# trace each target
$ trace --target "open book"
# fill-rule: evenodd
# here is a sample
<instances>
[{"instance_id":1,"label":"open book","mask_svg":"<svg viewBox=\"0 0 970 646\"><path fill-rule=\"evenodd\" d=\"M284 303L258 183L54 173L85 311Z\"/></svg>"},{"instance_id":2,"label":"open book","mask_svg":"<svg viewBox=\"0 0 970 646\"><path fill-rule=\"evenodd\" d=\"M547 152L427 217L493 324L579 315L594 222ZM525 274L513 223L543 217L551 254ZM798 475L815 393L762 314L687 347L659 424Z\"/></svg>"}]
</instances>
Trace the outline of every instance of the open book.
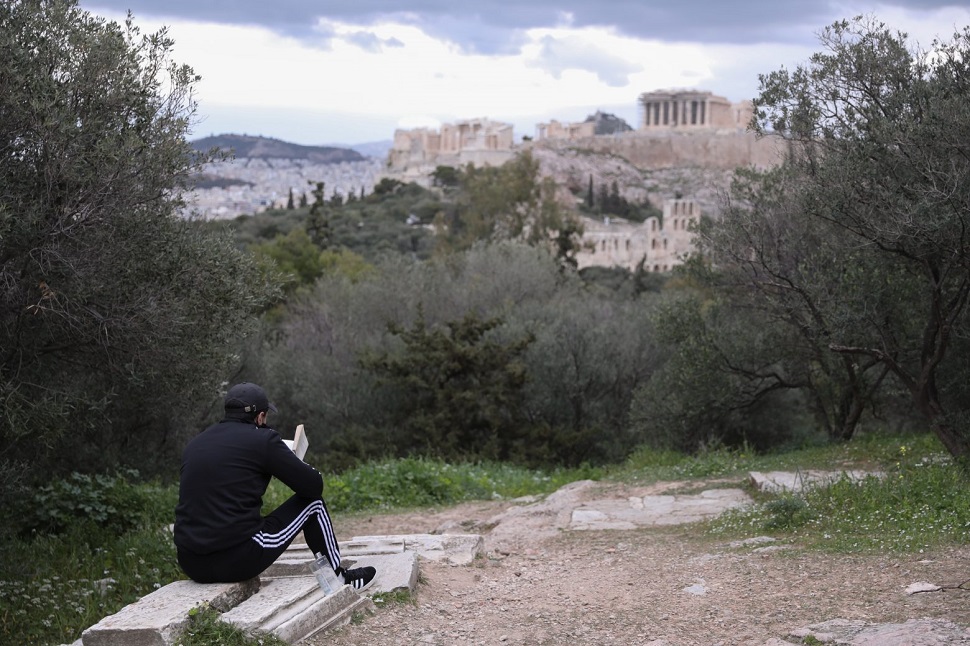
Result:
<instances>
[{"instance_id":1,"label":"open book","mask_svg":"<svg viewBox=\"0 0 970 646\"><path fill-rule=\"evenodd\" d=\"M294 453L298 458L303 459L308 449L308 440L305 433L303 424L301 424L296 427L295 435L293 440L282 440Z\"/></svg>"}]
</instances>

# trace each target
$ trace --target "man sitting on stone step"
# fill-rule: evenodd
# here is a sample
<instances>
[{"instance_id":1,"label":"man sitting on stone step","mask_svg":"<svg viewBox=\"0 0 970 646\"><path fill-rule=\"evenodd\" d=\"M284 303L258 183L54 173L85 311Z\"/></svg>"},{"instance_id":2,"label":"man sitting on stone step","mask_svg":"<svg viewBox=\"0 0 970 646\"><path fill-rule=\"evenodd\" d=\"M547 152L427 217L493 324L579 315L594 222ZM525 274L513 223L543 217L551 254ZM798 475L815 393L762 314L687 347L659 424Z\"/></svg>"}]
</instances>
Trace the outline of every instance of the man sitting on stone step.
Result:
<instances>
[{"instance_id":1,"label":"man sitting on stone step","mask_svg":"<svg viewBox=\"0 0 970 646\"><path fill-rule=\"evenodd\" d=\"M190 578L200 583L239 582L258 576L284 552L299 532L303 531L308 547L318 556L324 554L340 580L360 591L370 586L376 574L373 566L346 570L342 568L339 548L328 511L322 497L323 481L321 474L298 458L283 441L278 433L266 425L268 412L278 412L261 387L251 382L234 385L225 395L225 419L206 429L187 444L182 457L178 506L175 511L174 537L180 566ZM272 476L294 490L294 495L265 517L261 516L262 499Z\"/></svg>"}]
</instances>

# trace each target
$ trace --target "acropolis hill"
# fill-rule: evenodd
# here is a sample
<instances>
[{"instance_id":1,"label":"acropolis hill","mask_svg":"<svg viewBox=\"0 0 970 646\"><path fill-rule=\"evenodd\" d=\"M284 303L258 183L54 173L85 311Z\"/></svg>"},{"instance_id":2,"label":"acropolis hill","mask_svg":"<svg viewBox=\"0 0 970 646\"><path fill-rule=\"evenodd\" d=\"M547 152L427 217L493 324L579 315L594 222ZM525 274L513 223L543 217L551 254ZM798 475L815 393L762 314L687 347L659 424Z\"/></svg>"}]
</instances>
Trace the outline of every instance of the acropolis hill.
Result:
<instances>
[{"instance_id":1,"label":"acropolis hill","mask_svg":"<svg viewBox=\"0 0 970 646\"><path fill-rule=\"evenodd\" d=\"M779 156L777 143L769 139L758 139L745 128L753 113L750 102L733 103L708 91L690 90L645 92L638 99L640 117L637 129L612 128L609 133L596 132L601 120L593 117L581 123L561 123L557 121L538 124L535 138L515 145L511 125L486 119L477 119L442 125L440 129L421 128L396 131L387 164L388 175L404 181L425 182L438 165L501 165L521 149L546 148L552 150L582 149L590 152L621 157L642 171L694 166L711 169L731 170L739 166L766 167L777 163Z\"/></svg>"},{"instance_id":2,"label":"acropolis hill","mask_svg":"<svg viewBox=\"0 0 970 646\"><path fill-rule=\"evenodd\" d=\"M681 263L693 247L691 226L702 214L717 215L718 195L727 188L732 172L739 167L769 167L781 162L782 150L775 138L758 138L745 127L753 115L750 102L733 103L704 90L672 90L643 93L638 100L640 119L635 130L616 117L598 113L579 123L550 122L537 125L535 138L515 145L511 125L482 118L442 126L440 130L424 128L396 131L385 171L393 178L428 185L436 166L501 165L523 150L529 150L539 162L542 174L553 177L561 187L564 202L585 194L588 185L609 186L615 182L621 195L631 202L648 201L663 213L638 224L607 216L601 220L584 219L584 250L577 257L580 266L620 266L632 269L640 265L648 271L664 272Z\"/></svg>"}]
</instances>

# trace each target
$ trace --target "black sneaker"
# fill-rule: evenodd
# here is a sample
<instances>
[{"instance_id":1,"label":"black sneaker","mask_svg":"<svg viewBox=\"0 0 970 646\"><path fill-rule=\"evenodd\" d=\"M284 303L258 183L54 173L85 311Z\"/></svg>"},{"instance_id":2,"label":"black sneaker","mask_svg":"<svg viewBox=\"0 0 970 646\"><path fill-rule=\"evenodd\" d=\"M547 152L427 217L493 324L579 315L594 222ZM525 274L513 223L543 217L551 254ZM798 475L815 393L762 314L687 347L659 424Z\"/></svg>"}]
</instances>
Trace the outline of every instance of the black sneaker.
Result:
<instances>
[{"instance_id":1,"label":"black sneaker","mask_svg":"<svg viewBox=\"0 0 970 646\"><path fill-rule=\"evenodd\" d=\"M373 584L376 574L376 568L369 566L345 570L341 568L341 572L344 582L358 592L362 592Z\"/></svg>"}]
</instances>

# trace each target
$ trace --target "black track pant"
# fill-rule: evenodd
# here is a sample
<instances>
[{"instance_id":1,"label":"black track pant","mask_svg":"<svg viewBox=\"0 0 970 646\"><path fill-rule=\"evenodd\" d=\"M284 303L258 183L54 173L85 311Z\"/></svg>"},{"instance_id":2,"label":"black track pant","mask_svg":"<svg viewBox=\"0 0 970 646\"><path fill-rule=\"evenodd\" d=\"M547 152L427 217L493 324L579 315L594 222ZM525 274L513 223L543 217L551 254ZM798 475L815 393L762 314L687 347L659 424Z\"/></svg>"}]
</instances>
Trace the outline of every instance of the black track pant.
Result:
<instances>
[{"instance_id":1,"label":"black track pant","mask_svg":"<svg viewBox=\"0 0 970 646\"><path fill-rule=\"evenodd\" d=\"M341 565L339 548L328 511L322 499L308 499L294 495L263 519L262 527L254 536L239 545L214 553L198 555L179 548L178 561L184 572L193 580L200 583L231 582L243 581L257 576L277 560L290 544L299 532L303 531L308 546L314 554L324 553L335 570Z\"/></svg>"}]
</instances>

